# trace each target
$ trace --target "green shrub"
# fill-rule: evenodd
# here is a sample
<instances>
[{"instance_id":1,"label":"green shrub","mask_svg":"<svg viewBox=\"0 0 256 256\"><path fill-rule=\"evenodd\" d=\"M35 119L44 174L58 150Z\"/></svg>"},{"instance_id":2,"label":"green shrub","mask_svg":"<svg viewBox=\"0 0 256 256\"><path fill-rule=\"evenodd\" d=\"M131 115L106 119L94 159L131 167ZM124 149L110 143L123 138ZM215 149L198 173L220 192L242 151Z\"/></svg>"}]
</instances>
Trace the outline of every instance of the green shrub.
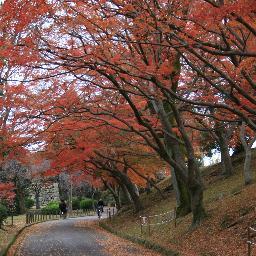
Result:
<instances>
[{"instance_id":1,"label":"green shrub","mask_svg":"<svg viewBox=\"0 0 256 256\"><path fill-rule=\"evenodd\" d=\"M7 206L5 206L2 204L0 204L0 227L1 227L3 222L8 216L8 211L6 207Z\"/></svg>"},{"instance_id":2,"label":"green shrub","mask_svg":"<svg viewBox=\"0 0 256 256\"><path fill-rule=\"evenodd\" d=\"M25 198L25 207L28 209L32 208L34 206L35 202L32 198Z\"/></svg>"},{"instance_id":3,"label":"green shrub","mask_svg":"<svg viewBox=\"0 0 256 256\"><path fill-rule=\"evenodd\" d=\"M72 201L72 209L75 210L80 209L80 200L77 198L73 198Z\"/></svg>"},{"instance_id":4,"label":"green shrub","mask_svg":"<svg viewBox=\"0 0 256 256\"><path fill-rule=\"evenodd\" d=\"M84 198L86 199L82 199L80 202L80 209L86 210L87 209L93 209L94 203L95 205L95 200L90 199L88 198Z\"/></svg>"},{"instance_id":5,"label":"green shrub","mask_svg":"<svg viewBox=\"0 0 256 256\"><path fill-rule=\"evenodd\" d=\"M47 203L49 204L41 209L41 210L43 214L54 214L59 213L59 202L53 201L49 203Z\"/></svg>"}]
</instances>

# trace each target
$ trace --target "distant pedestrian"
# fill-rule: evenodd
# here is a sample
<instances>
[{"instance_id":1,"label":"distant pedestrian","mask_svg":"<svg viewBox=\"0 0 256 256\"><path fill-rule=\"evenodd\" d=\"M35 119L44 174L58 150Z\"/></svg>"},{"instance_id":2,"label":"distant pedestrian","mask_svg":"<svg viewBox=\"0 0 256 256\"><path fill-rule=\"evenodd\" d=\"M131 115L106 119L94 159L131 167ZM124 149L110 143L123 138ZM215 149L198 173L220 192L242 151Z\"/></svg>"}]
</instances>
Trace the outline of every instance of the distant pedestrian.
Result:
<instances>
[{"instance_id":1,"label":"distant pedestrian","mask_svg":"<svg viewBox=\"0 0 256 256\"><path fill-rule=\"evenodd\" d=\"M104 203L102 199L100 199L97 204L97 214L99 218L100 219L104 210Z\"/></svg>"},{"instance_id":2,"label":"distant pedestrian","mask_svg":"<svg viewBox=\"0 0 256 256\"><path fill-rule=\"evenodd\" d=\"M67 205L65 201L65 200L62 199L59 205L60 213L61 211L61 217L62 215L65 220L67 217Z\"/></svg>"},{"instance_id":3,"label":"distant pedestrian","mask_svg":"<svg viewBox=\"0 0 256 256\"><path fill-rule=\"evenodd\" d=\"M102 199L100 199L97 204L97 209L98 207L101 211L102 213L104 210L103 211L104 207L104 203Z\"/></svg>"}]
</instances>

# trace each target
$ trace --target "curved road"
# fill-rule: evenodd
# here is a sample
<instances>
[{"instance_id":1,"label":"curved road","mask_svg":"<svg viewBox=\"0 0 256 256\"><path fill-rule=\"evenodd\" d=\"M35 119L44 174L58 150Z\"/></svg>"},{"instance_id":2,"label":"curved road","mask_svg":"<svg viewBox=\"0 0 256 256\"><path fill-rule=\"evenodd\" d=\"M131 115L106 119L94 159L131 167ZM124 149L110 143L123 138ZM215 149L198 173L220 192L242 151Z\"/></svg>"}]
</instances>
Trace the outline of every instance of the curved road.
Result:
<instances>
[{"instance_id":1,"label":"curved road","mask_svg":"<svg viewBox=\"0 0 256 256\"><path fill-rule=\"evenodd\" d=\"M85 218L80 218L46 222L34 225L28 228L21 234L8 255L10 256L14 255L14 250L16 250L15 255L20 256L114 256L130 256L135 255L142 256L161 256L157 253L146 249L140 246L115 236L98 227L96 217L83 217Z\"/></svg>"}]
</instances>

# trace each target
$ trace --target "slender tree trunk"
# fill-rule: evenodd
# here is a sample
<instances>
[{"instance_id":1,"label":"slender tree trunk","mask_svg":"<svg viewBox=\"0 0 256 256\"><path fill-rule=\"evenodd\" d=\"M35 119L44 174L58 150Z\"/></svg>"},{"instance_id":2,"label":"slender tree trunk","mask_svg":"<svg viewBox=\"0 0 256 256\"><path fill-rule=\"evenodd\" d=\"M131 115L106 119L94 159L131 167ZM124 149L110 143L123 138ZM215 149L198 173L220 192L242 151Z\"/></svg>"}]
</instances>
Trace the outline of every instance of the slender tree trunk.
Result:
<instances>
[{"instance_id":1,"label":"slender tree trunk","mask_svg":"<svg viewBox=\"0 0 256 256\"><path fill-rule=\"evenodd\" d=\"M119 182L121 188L121 192L122 191L125 198L128 203L132 203L132 199L125 185L120 181Z\"/></svg>"},{"instance_id":2,"label":"slender tree trunk","mask_svg":"<svg viewBox=\"0 0 256 256\"><path fill-rule=\"evenodd\" d=\"M121 203L118 189L117 192L114 188L115 193L113 195L116 205L117 210L120 210L122 206Z\"/></svg>"},{"instance_id":3,"label":"slender tree trunk","mask_svg":"<svg viewBox=\"0 0 256 256\"><path fill-rule=\"evenodd\" d=\"M138 187L135 183L134 185L135 191L138 196L140 195Z\"/></svg>"},{"instance_id":4,"label":"slender tree trunk","mask_svg":"<svg viewBox=\"0 0 256 256\"><path fill-rule=\"evenodd\" d=\"M40 193L38 192L36 192L35 195L35 197L36 209L40 209L40 199L39 201L40 197Z\"/></svg>"},{"instance_id":5,"label":"slender tree trunk","mask_svg":"<svg viewBox=\"0 0 256 256\"><path fill-rule=\"evenodd\" d=\"M114 188L104 180L102 179L104 184L106 187L110 192L114 198L116 205L117 210L120 210L121 209L121 205L120 198L118 192L118 190L117 192L114 186Z\"/></svg>"},{"instance_id":6,"label":"slender tree trunk","mask_svg":"<svg viewBox=\"0 0 256 256\"><path fill-rule=\"evenodd\" d=\"M252 183L253 182L253 178L251 166L252 152L251 147L247 147L247 149L245 149L245 154L244 171L244 177L245 185L248 185Z\"/></svg>"}]
</instances>

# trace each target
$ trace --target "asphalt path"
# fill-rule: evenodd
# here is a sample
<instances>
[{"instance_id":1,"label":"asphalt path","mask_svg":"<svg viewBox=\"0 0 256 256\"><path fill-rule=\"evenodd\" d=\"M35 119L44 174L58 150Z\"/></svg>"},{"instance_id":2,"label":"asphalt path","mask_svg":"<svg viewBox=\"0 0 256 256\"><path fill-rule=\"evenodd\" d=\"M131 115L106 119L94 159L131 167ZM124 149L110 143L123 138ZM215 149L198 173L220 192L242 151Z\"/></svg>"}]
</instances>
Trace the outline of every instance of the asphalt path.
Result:
<instances>
[{"instance_id":1,"label":"asphalt path","mask_svg":"<svg viewBox=\"0 0 256 256\"><path fill-rule=\"evenodd\" d=\"M35 230L29 233L22 242L17 254L21 256L63 256L88 256L108 256L102 250L102 246L97 242L101 239L104 239L100 233L93 229L89 228L82 228L75 224L84 219L82 218L77 218L75 219L72 218L63 220L37 224ZM89 219L88 217L85 219Z\"/></svg>"},{"instance_id":2,"label":"asphalt path","mask_svg":"<svg viewBox=\"0 0 256 256\"><path fill-rule=\"evenodd\" d=\"M75 218L70 218L63 220L51 221L37 224L30 227L28 229L24 234L21 234L16 250L15 256L91 256L109 256L114 255L121 256L146 255L150 256L159 255L159 254L143 248L128 241L119 238L99 228L97 224L97 216L87 216L89 217Z\"/></svg>"}]
</instances>

